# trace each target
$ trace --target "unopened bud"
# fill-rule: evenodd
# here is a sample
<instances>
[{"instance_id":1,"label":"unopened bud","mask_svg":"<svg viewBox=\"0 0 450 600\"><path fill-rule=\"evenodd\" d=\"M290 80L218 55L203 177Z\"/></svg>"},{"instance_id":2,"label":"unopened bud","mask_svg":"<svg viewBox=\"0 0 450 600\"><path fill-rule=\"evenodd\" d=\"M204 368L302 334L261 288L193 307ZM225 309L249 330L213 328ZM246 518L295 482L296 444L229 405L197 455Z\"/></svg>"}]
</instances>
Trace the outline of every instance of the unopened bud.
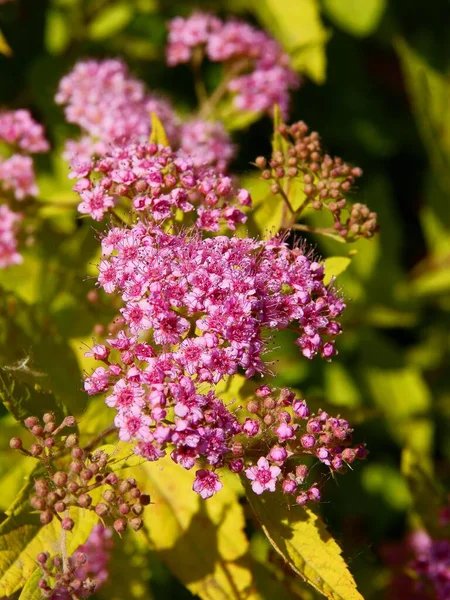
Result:
<instances>
[{"instance_id":1,"label":"unopened bud","mask_svg":"<svg viewBox=\"0 0 450 600\"><path fill-rule=\"evenodd\" d=\"M127 525L127 521L124 519L117 519L114 523L113 527L118 534L122 534L126 531Z\"/></svg>"},{"instance_id":2,"label":"unopened bud","mask_svg":"<svg viewBox=\"0 0 450 600\"><path fill-rule=\"evenodd\" d=\"M24 421L25 426L30 430L39 423L39 419L37 417L33 416L29 417L27 417Z\"/></svg>"},{"instance_id":3,"label":"unopened bud","mask_svg":"<svg viewBox=\"0 0 450 600\"><path fill-rule=\"evenodd\" d=\"M136 518L132 518L129 523L132 529L136 531L137 531L142 528L143 524L143 522L141 518L135 517Z\"/></svg>"},{"instance_id":4,"label":"unopened bud","mask_svg":"<svg viewBox=\"0 0 450 600\"><path fill-rule=\"evenodd\" d=\"M71 531L75 525L74 520L69 517L66 517L62 519L61 524L62 529L66 530L67 531Z\"/></svg>"},{"instance_id":5,"label":"unopened bud","mask_svg":"<svg viewBox=\"0 0 450 600\"><path fill-rule=\"evenodd\" d=\"M40 564L45 564L47 561L49 557L49 553L45 552L44 552L37 554L37 559Z\"/></svg>"},{"instance_id":6,"label":"unopened bud","mask_svg":"<svg viewBox=\"0 0 450 600\"><path fill-rule=\"evenodd\" d=\"M43 415L42 419L45 424L56 421L55 420L55 414L52 412L48 412Z\"/></svg>"},{"instance_id":7,"label":"unopened bud","mask_svg":"<svg viewBox=\"0 0 450 600\"><path fill-rule=\"evenodd\" d=\"M65 511L67 507L66 508L66 504L62 501L59 501L55 503L54 508L56 512L61 513Z\"/></svg>"},{"instance_id":8,"label":"unopened bud","mask_svg":"<svg viewBox=\"0 0 450 600\"><path fill-rule=\"evenodd\" d=\"M98 516L102 517L107 515L109 511L108 507L103 503L99 503L95 508L95 511Z\"/></svg>"},{"instance_id":9,"label":"unopened bud","mask_svg":"<svg viewBox=\"0 0 450 600\"><path fill-rule=\"evenodd\" d=\"M76 420L74 416L66 416L63 422L66 427L72 427L76 426Z\"/></svg>"},{"instance_id":10,"label":"unopened bud","mask_svg":"<svg viewBox=\"0 0 450 600\"><path fill-rule=\"evenodd\" d=\"M251 414L255 414L259 412L260 407L259 403L254 399L253 399L249 401L247 405L247 409Z\"/></svg>"},{"instance_id":11,"label":"unopened bud","mask_svg":"<svg viewBox=\"0 0 450 600\"><path fill-rule=\"evenodd\" d=\"M147 494L141 494L141 495L139 498L139 503L143 505L144 506L149 505L151 500L149 495Z\"/></svg>"},{"instance_id":12,"label":"unopened bud","mask_svg":"<svg viewBox=\"0 0 450 600\"><path fill-rule=\"evenodd\" d=\"M53 515L51 511L47 510L40 514L40 520L43 525L49 524L52 520L53 519Z\"/></svg>"},{"instance_id":13,"label":"unopened bud","mask_svg":"<svg viewBox=\"0 0 450 600\"><path fill-rule=\"evenodd\" d=\"M18 437L12 437L9 443L11 449L21 449L22 447L22 440Z\"/></svg>"},{"instance_id":14,"label":"unopened bud","mask_svg":"<svg viewBox=\"0 0 450 600\"><path fill-rule=\"evenodd\" d=\"M68 478L67 474L65 472L59 471L53 475L53 480L55 484L59 487L65 486L67 482Z\"/></svg>"},{"instance_id":15,"label":"unopened bud","mask_svg":"<svg viewBox=\"0 0 450 600\"><path fill-rule=\"evenodd\" d=\"M78 439L77 435L73 434L71 434L66 438L65 443L66 447L72 448L78 445Z\"/></svg>"},{"instance_id":16,"label":"unopened bud","mask_svg":"<svg viewBox=\"0 0 450 600\"><path fill-rule=\"evenodd\" d=\"M80 507L84 508L88 508L92 503L92 499L90 495L86 493L82 494L78 497L78 503Z\"/></svg>"}]
</instances>

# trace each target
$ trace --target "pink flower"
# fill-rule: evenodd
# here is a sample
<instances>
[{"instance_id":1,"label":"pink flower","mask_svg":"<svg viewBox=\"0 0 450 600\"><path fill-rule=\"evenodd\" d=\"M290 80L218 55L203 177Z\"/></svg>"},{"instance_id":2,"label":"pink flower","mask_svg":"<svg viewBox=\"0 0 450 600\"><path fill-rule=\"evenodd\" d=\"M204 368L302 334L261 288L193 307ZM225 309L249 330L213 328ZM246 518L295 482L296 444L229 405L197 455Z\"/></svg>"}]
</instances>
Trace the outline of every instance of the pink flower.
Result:
<instances>
[{"instance_id":1,"label":"pink flower","mask_svg":"<svg viewBox=\"0 0 450 600\"><path fill-rule=\"evenodd\" d=\"M84 384L84 388L89 395L93 395L104 392L108 389L109 385L109 378L108 373L104 367L97 367L91 375L85 379Z\"/></svg>"},{"instance_id":2,"label":"pink flower","mask_svg":"<svg viewBox=\"0 0 450 600\"><path fill-rule=\"evenodd\" d=\"M276 466L270 466L266 458L260 457L257 463L257 466L253 466L245 470L245 473L248 479L252 481L252 489L258 496L266 490L273 492L275 489L277 478L281 472L280 468Z\"/></svg>"},{"instance_id":3,"label":"pink flower","mask_svg":"<svg viewBox=\"0 0 450 600\"><path fill-rule=\"evenodd\" d=\"M18 226L23 217L21 214L12 212L6 204L0 204L0 268L5 268L22 262L22 257L17 251L17 241L16 237Z\"/></svg>"},{"instance_id":4,"label":"pink flower","mask_svg":"<svg viewBox=\"0 0 450 600\"><path fill-rule=\"evenodd\" d=\"M83 214L89 214L95 221L101 221L108 210L114 206L114 199L106 193L102 187L97 186L91 191L84 191L80 193L82 201L78 206L78 210Z\"/></svg>"},{"instance_id":5,"label":"pink flower","mask_svg":"<svg viewBox=\"0 0 450 600\"><path fill-rule=\"evenodd\" d=\"M208 470L200 470L196 472L196 477L193 484L192 489L197 493L204 499L209 498L222 489L223 485L219 478L217 474L212 472Z\"/></svg>"},{"instance_id":6,"label":"pink flower","mask_svg":"<svg viewBox=\"0 0 450 600\"><path fill-rule=\"evenodd\" d=\"M145 441L152 441L153 437L150 431L149 427L151 423L151 418L141 412L141 409L137 407L132 407L128 412L119 412L114 419L114 423L119 430L119 440L127 442L133 439L139 439Z\"/></svg>"}]
</instances>

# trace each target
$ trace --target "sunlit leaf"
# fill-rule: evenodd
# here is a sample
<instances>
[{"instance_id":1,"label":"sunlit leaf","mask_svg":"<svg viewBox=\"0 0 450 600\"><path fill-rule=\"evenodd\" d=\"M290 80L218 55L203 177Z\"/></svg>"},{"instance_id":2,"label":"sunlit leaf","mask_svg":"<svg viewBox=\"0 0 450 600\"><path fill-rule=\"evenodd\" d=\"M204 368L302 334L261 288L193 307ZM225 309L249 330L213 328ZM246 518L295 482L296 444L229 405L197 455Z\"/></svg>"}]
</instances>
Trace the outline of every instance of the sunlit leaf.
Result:
<instances>
[{"instance_id":1,"label":"sunlit leaf","mask_svg":"<svg viewBox=\"0 0 450 600\"><path fill-rule=\"evenodd\" d=\"M376 30L386 8L386 0L323 0L324 9L328 17L339 27L351 34L360 37L368 36Z\"/></svg>"},{"instance_id":2,"label":"sunlit leaf","mask_svg":"<svg viewBox=\"0 0 450 600\"><path fill-rule=\"evenodd\" d=\"M71 36L71 31L70 24L65 14L61 11L54 9L50 9L47 14L47 18L45 34L45 45L50 54L58 55L64 52L70 42Z\"/></svg>"},{"instance_id":3,"label":"sunlit leaf","mask_svg":"<svg viewBox=\"0 0 450 600\"><path fill-rule=\"evenodd\" d=\"M151 112L151 120L152 128L150 136L150 142L160 145L166 146L170 146L168 138L163 125L160 120L155 113Z\"/></svg>"},{"instance_id":4,"label":"sunlit leaf","mask_svg":"<svg viewBox=\"0 0 450 600\"><path fill-rule=\"evenodd\" d=\"M351 258L342 256L336 256L334 257L330 257L325 259L325 273L324 282L326 285L331 282L332 279L338 276L345 271L351 262Z\"/></svg>"},{"instance_id":5,"label":"sunlit leaf","mask_svg":"<svg viewBox=\"0 0 450 600\"><path fill-rule=\"evenodd\" d=\"M362 600L362 596L358 593L354 580L342 555L341 549L327 530L321 518L310 510L302 507L296 506L289 510L281 493L266 493L259 496L253 493L248 481L243 477L243 483L246 490L248 500L260 523L264 532L273 546L295 573L306 581L325 596L335 600Z\"/></svg>"},{"instance_id":6,"label":"sunlit leaf","mask_svg":"<svg viewBox=\"0 0 450 600\"><path fill-rule=\"evenodd\" d=\"M298 70L306 74L317 83L324 83L326 74L326 61L325 46L328 36L320 18L319 5L317 0L298 0L294 2L290 0L253 0L253 6L255 11L264 24L279 40L291 54L294 67Z\"/></svg>"},{"instance_id":7,"label":"sunlit leaf","mask_svg":"<svg viewBox=\"0 0 450 600\"><path fill-rule=\"evenodd\" d=\"M194 475L166 458L156 463L145 463L132 473L151 494L153 504L146 520L146 527L151 544L178 579L194 593L206 600L225 599L253 599L258 598L253 588L253 581L248 554L248 542L243 530L245 523L242 509L235 494L225 481L222 491L206 502L191 490Z\"/></svg>"},{"instance_id":8,"label":"sunlit leaf","mask_svg":"<svg viewBox=\"0 0 450 600\"><path fill-rule=\"evenodd\" d=\"M130 2L120 2L122 1L107 5L89 25L89 35L92 40L104 40L116 34L125 28L130 21L133 15L133 8Z\"/></svg>"},{"instance_id":9,"label":"sunlit leaf","mask_svg":"<svg viewBox=\"0 0 450 600\"><path fill-rule=\"evenodd\" d=\"M2 54L6 56L12 56L13 53L4 35L0 29L0 54Z\"/></svg>"}]
</instances>

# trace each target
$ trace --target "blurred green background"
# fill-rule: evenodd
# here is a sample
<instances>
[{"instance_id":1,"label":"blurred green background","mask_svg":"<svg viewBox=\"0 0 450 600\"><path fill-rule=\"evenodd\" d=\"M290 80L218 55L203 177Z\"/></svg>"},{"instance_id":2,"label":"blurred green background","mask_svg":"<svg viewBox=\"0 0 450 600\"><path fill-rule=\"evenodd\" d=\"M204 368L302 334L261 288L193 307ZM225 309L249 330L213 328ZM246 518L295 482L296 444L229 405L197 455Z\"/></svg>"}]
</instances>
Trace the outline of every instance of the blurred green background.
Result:
<instances>
[{"instance_id":1,"label":"blurred green background","mask_svg":"<svg viewBox=\"0 0 450 600\"><path fill-rule=\"evenodd\" d=\"M59 157L62 142L71 130L53 99L59 79L82 57L123 57L135 75L169 96L182 113L196 106L190 70L182 66L169 70L164 64L165 21L198 8L226 16L232 14L269 29L290 52L305 80L293 97L291 121L302 119L320 133L328 151L362 167L365 173L352 197L378 212L381 229L377 237L348 246L323 238L309 238L323 256L352 255L351 266L337 279L349 302L344 321L344 334L338 341L339 355L332 363L306 362L287 349L286 334L279 336L273 356L278 382L299 388L314 405L340 413L355 423L355 441L367 441L370 459L338 481L329 479L321 510L343 549L365 598L388 598L390 576L382 559L384 547L402 539L408 528L423 525L436 527L431 507L444 501L450 482L450 372L448 368L450 337L450 5L448 0L350 0L238 0L205 2L150 0L16 0L0 5L0 28L13 54L0 57L0 108L29 108L45 128L55 151L39 159L41 192L48 200L70 197L67 169ZM82 281L95 249L95 241L87 242L90 228L78 225L72 216L54 225L58 210L43 204L43 214L49 223L37 234L42 243L36 257L31 249L25 271L16 268L0 275L0 285L19 294L13 301L5 291L1 298L0 354L5 362L21 358L32 343L40 348L36 362L65 389L73 381L71 403L83 402L76 359L77 339L91 335L93 323L110 318L85 307L86 284ZM240 149L233 170L244 175L255 156L270 153L271 121L266 118L232 134ZM151 569L151 587L156 598L191 597L154 557ZM47 328L27 338L24 322L28 317L47 323ZM284 573L286 597L309 597ZM256 533L251 543L257 561L267 558L268 550ZM66 352L66 364L73 364L73 374L59 373L55 358ZM12 331L11 314L20 314L21 323ZM212 67L207 77L217 77ZM280 562L270 554L269 561Z\"/></svg>"}]
</instances>

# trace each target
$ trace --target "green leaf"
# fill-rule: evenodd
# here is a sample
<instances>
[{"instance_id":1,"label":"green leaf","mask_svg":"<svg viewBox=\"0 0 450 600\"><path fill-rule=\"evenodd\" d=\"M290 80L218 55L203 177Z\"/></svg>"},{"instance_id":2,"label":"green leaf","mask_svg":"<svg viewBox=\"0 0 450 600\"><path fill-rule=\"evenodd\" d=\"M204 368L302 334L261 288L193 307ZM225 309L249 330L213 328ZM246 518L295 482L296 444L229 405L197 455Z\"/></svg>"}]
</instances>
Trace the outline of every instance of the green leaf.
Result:
<instances>
[{"instance_id":1,"label":"green leaf","mask_svg":"<svg viewBox=\"0 0 450 600\"><path fill-rule=\"evenodd\" d=\"M43 575L43 571L38 567L33 573L26 583L19 596L19 600L42 600L42 591L39 587L39 582Z\"/></svg>"},{"instance_id":2,"label":"green leaf","mask_svg":"<svg viewBox=\"0 0 450 600\"><path fill-rule=\"evenodd\" d=\"M89 35L91 39L99 41L104 40L114 35L123 30L133 17L133 8L130 2L116 2L107 6L106 6L94 20L89 24Z\"/></svg>"},{"instance_id":3,"label":"green leaf","mask_svg":"<svg viewBox=\"0 0 450 600\"><path fill-rule=\"evenodd\" d=\"M288 142L283 135L279 132L279 127L283 124L283 120L279 106L275 104L273 115L273 124L274 128L272 140L272 153L279 151L285 156L289 146Z\"/></svg>"},{"instance_id":4,"label":"green leaf","mask_svg":"<svg viewBox=\"0 0 450 600\"><path fill-rule=\"evenodd\" d=\"M326 395L328 402L334 405L341 406L354 407L361 406L362 402L361 394L355 381L346 366L339 362L333 362L328 365L324 371L325 381Z\"/></svg>"},{"instance_id":5,"label":"green leaf","mask_svg":"<svg viewBox=\"0 0 450 600\"><path fill-rule=\"evenodd\" d=\"M263 23L278 39L284 45L291 55L294 68L306 74L314 81L319 84L324 82L326 77L326 60L325 45L328 38L328 34L320 19L319 5L317 0L253 0L253 6L254 10Z\"/></svg>"},{"instance_id":6,"label":"green leaf","mask_svg":"<svg viewBox=\"0 0 450 600\"><path fill-rule=\"evenodd\" d=\"M285 498L278 492L264 494L260 496L254 494L247 479L242 479L248 500L271 544L295 573L328 598L335 600L364 600L357 590L353 578L342 556L341 549L329 533L320 517L308 509L297 506L289 510L285 503Z\"/></svg>"},{"instance_id":7,"label":"green leaf","mask_svg":"<svg viewBox=\"0 0 450 600\"><path fill-rule=\"evenodd\" d=\"M24 382L29 370L21 372L18 367L10 368L4 367L0 369L0 398L5 406L18 422L22 423L25 418L29 416L39 416L46 412L53 411L59 422L67 415L67 410L55 397L52 393L41 389L38 383L33 384Z\"/></svg>"},{"instance_id":8,"label":"green leaf","mask_svg":"<svg viewBox=\"0 0 450 600\"><path fill-rule=\"evenodd\" d=\"M325 274L324 281L325 285L328 285L332 279L338 276L345 271L351 262L351 258L347 257L339 256L334 257L329 257L324 260L325 268Z\"/></svg>"},{"instance_id":9,"label":"green leaf","mask_svg":"<svg viewBox=\"0 0 450 600\"><path fill-rule=\"evenodd\" d=\"M407 442L414 451L426 453L430 451L433 441L433 428L429 416L432 401L430 391L426 382L419 369L404 362L400 349L380 336L370 335L360 341L362 352L362 365L357 369L362 376L362 389L367 390L386 420L392 436L403 447Z\"/></svg>"},{"instance_id":10,"label":"green leaf","mask_svg":"<svg viewBox=\"0 0 450 600\"><path fill-rule=\"evenodd\" d=\"M40 552L47 551L54 553L60 552L61 546L61 530L60 523L55 519L48 525L44 526L40 523L39 516L32 508L28 501L33 489L33 479L30 478L6 513L9 517L0 524L0 596L10 596L22 588L35 571L36 567L36 557ZM93 511L88 511L76 508L70 508L70 515L75 521L74 529L70 532L65 532L66 547L69 557L80 545L85 542L98 518Z\"/></svg>"},{"instance_id":11,"label":"green leaf","mask_svg":"<svg viewBox=\"0 0 450 600\"><path fill-rule=\"evenodd\" d=\"M443 187L449 192L450 188L450 81L448 73L441 73L431 67L422 56L418 53L403 39L399 38L396 42L396 49L399 55L408 90L421 135L428 151L433 169L438 176Z\"/></svg>"},{"instance_id":12,"label":"green leaf","mask_svg":"<svg viewBox=\"0 0 450 600\"><path fill-rule=\"evenodd\" d=\"M241 185L250 191L252 197L253 209L249 214L246 224L251 235L259 236L266 238L276 233L279 229L283 213L283 201L280 195L273 195L267 182L259 177L257 173L251 173L241 178Z\"/></svg>"},{"instance_id":13,"label":"green leaf","mask_svg":"<svg viewBox=\"0 0 450 600\"><path fill-rule=\"evenodd\" d=\"M0 54L2 54L6 56L12 56L13 53L4 35L0 29Z\"/></svg>"},{"instance_id":14,"label":"green leaf","mask_svg":"<svg viewBox=\"0 0 450 600\"><path fill-rule=\"evenodd\" d=\"M323 0L324 9L327 15L336 25L352 35L359 37L364 37L373 33L377 28L386 9L386 0Z\"/></svg>"},{"instance_id":15,"label":"green leaf","mask_svg":"<svg viewBox=\"0 0 450 600\"><path fill-rule=\"evenodd\" d=\"M50 9L47 13L47 18L45 32L45 44L47 49L50 54L57 55L65 51L69 44L71 39L71 28L66 14L61 11L54 9Z\"/></svg>"},{"instance_id":16,"label":"green leaf","mask_svg":"<svg viewBox=\"0 0 450 600\"><path fill-rule=\"evenodd\" d=\"M248 542L243 530L245 525L243 512L236 495L226 481L221 492L204 502L191 488L194 474L185 470L167 457L156 464L147 462L138 469L133 469L133 475L151 495L153 504L147 515L146 527L152 546L174 574L191 592L206 600L236 600L256 598L248 553Z\"/></svg>"},{"instance_id":17,"label":"green leaf","mask_svg":"<svg viewBox=\"0 0 450 600\"><path fill-rule=\"evenodd\" d=\"M413 503L411 513L412 526L415 528L425 529L432 535L438 536L440 526L438 522L439 509L442 507L442 499L433 477L432 466L432 462L425 456L407 447L402 450L401 470L407 481L413 498Z\"/></svg>"},{"instance_id":18,"label":"green leaf","mask_svg":"<svg viewBox=\"0 0 450 600\"><path fill-rule=\"evenodd\" d=\"M152 128L150 136L150 143L154 143L160 145L166 146L170 146L168 138L163 125L160 120L155 113L151 112L151 120Z\"/></svg>"}]
</instances>

